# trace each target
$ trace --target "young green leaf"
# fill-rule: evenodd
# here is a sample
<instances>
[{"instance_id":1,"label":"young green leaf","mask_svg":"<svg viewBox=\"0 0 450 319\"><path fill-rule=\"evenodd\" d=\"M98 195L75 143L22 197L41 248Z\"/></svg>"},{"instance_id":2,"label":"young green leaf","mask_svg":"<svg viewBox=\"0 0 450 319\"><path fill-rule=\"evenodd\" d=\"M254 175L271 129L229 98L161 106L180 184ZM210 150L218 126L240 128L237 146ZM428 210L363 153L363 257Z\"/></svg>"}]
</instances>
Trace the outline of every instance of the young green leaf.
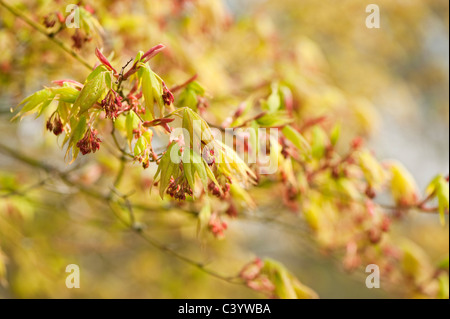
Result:
<instances>
[{"instance_id":1,"label":"young green leaf","mask_svg":"<svg viewBox=\"0 0 450 319\"><path fill-rule=\"evenodd\" d=\"M312 145L311 143L312 150L312 154L314 158L322 158L324 154L326 146L327 141L327 137L324 131L319 126L315 126L313 130Z\"/></svg>"},{"instance_id":2,"label":"young green leaf","mask_svg":"<svg viewBox=\"0 0 450 319\"><path fill-rule=\"evenodd\" d=\"M390 165L391 176L391 193L394 199L397 204L402 206L407 205L414 205L417 201L418 188L416 183L410 172L400 163L396 162L392 162Z\"/></svg>"},{"instance_id":3,"label":"young green leaf","mask_svg":"<svg viewBox=\"0 0 450 319\"><path fill-rule=\"evenodd\" d=\"M191 162L183 162L183 168L185 177L191 189L194 190L195 188L195 168Z\"/></svg>"},{"instance_id":4,"label":"young green leaf","mask_svg":"<svg viewBox=\"0 0 450 319\"><path fill-rule=\"evenodd\" d=\"M188 107L194 110L195 111L197 111L197 103L198 105L197 97L196 93L192 90L188 88L187 88L181 92L179 96L178 103L179 106L184 107Z\"/></svg>"},{"instance_id":5,"label":"young green leaf","mask_svg":"<svg viewBox=\"0 0 450 319\"><path fill-rule=\"evenodd\" d=\"M441 273L438 278L439 286L439 291L438 296L440 299L444 299L448 300L449 298L449 277L447 273Z\"/></svg>"},{"instance_id":6,"label":"young green leaf","mask_svg":"<svg viewBox=\"0 0 450 319\"><path fill-rule=\"evenodd\" d=\"M11 119L14 120L19 117L21 117L27 113L37 112L40 114L45 107L49 105L55 96L51 89L46 88L41 90L34 93L23 100L19 105L23 105L23 106L19 113L15 116ZM35 111L40 106L40 110Z\"/></svg>"},{"instance_id":7,"label":"young green leaf","mask_svg":"<svg viewBox=\"0 0 450 319\"><path fill-rule=\"evenodd\" d=\"M151 71L147 64L145 65L139 69L138 73L142 81L142 90L145 102L146 108L151 113L153 117L155 116L154 111L154 100L152 84L151 75Z\"/></svg>"},{"instance_id":8,"label":"young green leaf","mask_svg":"<svg viewBox=\"0 0 450 319\"><path fill-rule=\"evenodd\" d=\"M266 128L275 127L281 127L293 122L293 120L286 111L277 111L272 113L268 113L256 119L256 121L260 127Z\"/></svg>"},{"instance_id":9,"label":"young green leaf","mask_svg":"<svg viewBox=\"0 0 450 319\"><path fill-rule=\"evenodd\" d=\"M445 212L449 210L449 185L447 181L443 178L439 180L436 192L438 200L438 203L440 218L441 223L444 227L445 223Z\"/></svg>"},{"instance_id":10,"label":"young green leaf","mask_svg":"<svg viewBox=\"0 0 450 319\"><path fill-rule=\"evenodd\" d=\"M159 183L160 183L159 193L162 199L164 197L164 193L168 186L170 182L171 177L177 178L181 172L180 170L179 163L175 163L172 161L171 154L173 148L175 148L175 151L179 152L180 147L178 143L174 142L169 145L169 146L166 152L161 159L156 173L153 180L157 180L158 176L161 175L160 179Z\"/></svg>"},{"instance_id":11,"label":"young green leaf","mask_svg":"<svg viewBox=\"0 0 450 319\"><path fill-rule=\"evenodd\" d=\"M139 75L142 81L142 89L147 109L151 112L152 116L155 117L154 108L154 102L158 105L161 118L164 114L164 102L162 97L163 93L162 81L160 77L155 73L151 69L148 64L144 64L140 63Z\"/></svg>"},{"instance_id":12,"label":"young green leaf","mask_svg":"<svg viewBox=\"0 0 450 319\"><path fill-rule=\"evenodd\" d=\"M448 256L439 262L437 267L440 269L446 270L444 269L447 269L448 271L449 267L449 258Z\"/></svg>"},{"instance_id":13,"label":"young green leaf","mask_svg":"<svg viewBox=\"0 0 450 319\"><path fill-rule=\"evenodd\" d=\"M80 93L80 91L75 88L74 87L65 85L65 86L61 87L57 87L51 88L50 89L54 95L58 98L59 101L61 101L72 104L75 103L75 102L77 98Z\"/></svg>"},{"instance_id":14,"label":"young green leaf","mask_svg":"<svg viewBox=\"0 0 450 319\"><path fill-rule=\"evenodd\" d=\"M194 152L192 152L192 164L201 180L205 192L207 192L208 186L208 175L206 171L203 159L200 155Z\"/></svg>"},{"instance_id":15,"label":"young green leaf","mask_svg":"<svg viewBox=\"0 0 450 319\"><path fill-rule=\"evenodd\" d=\"M211 205L207 197L206 199L205 197L205 201L198 215L198 221L197 234L201 234L199 233L208 226L211 216L212 211L211 210Z\"/></svg>"},{"instance_id":16,"label":"young green leaf","mask_svg":"<svg viewBox=\"0 0 450 319\"><path fill-rule=\"evenodd\" d=\"M261 105L263 105L263 109L268 111L271 113L273 113L279 110L281 105L281 99L279 91L279 87L278 83L273 83L271 87L271 94L266 101Z\"/></svg>"},{"instance_id":17,"label":"young green leaf","mask_svg":"<svg viewBox=\"0 0 450 319\"><path fill-rule=\"evenodd\" d=\"M330 135L330 141L333 146L335 146L337 143L340 137L341 129L341 124L339 123L332 128Z\"/></svg>"},{"instance_id":18,"label":"young green leaf","mask_svg":"<svg viewBox=\"0 0 450 319\"><path fill-rule=\"evenodd\" d=\"M300 281L296 278L280 263L276 261L269 259L264 259L264 265L261 271L262 273L266 274L275 287L275 293L279 298L284 299L314 299L318 298L318 294L310 288L300 283Z\"/></svg>"},{"instance_id":19,"label":"young green leaf","mask_svg":"<svg viewBox=\"0 0 450 319\"><path fill-rule=\"evenodd\" d=\"M84 113L90 109L106 92L109 87L107 85L107 80L108 76L106 74L111 72L109 71L104 71L107 69L103 66L98 66L88 78L83 88L79 94L73 106L74 110L79 110L78 114L80 115Z\"/></svg>"},{"instance_id":20,"label":"young green leaf","mask_svg":"<svg viewBox=\"0 0 450 319\"><path fill-rule=\"evenodd\" d=\"M208 164L204 161L203 162L204 166L206 171L206 173L209 179L211 179L211 181L213 181L215 185L219 186L219 184L214 175L214 174Z\"/></svg>"},{"instance_id":21,"label":"young green leaf","mask_svg":"<svg viewBox=\"0 0 450 319\"><path fill-rule=\"evenodd\" d=\"M75 127L71 133L70 134L68 140L68 147L66 153L66 157L71 149L72 149L72 162L76 159L79 152L79 150L77 146L76 145L83 137L86 131L87 127L87 120L85 116L79 116L81 117L77 120L74 116L71 120L71 127Z\"/></svg>"},{"instance_id":22,"label":"young green leaf","mask_svg":"<svg viewBox=\"0 0 450 319\"><path fill-rule=\"evenodd\" d=\"M137 127L140 120L134 111L130 111L127 115L126 117L125 128L126 128L127 140L131 148L131 142L133 139L133 130Z\"/></svg>"},{"instance_id":23,"label":"young green leaf","mask_svg":"<svg viewBox=\"0 0 450 319\"><path fill-rule=\"evenodd\" d=\"M383 184L386 181L387 175L384 169L380 163L376 160L370 151L361 151L359 154L359 163L365 177L369 185L375 189L379 189Z\"/></svg>"},{"instance_id":24,"label":"young green leaf","mask_svg":"<svg viewBox=\"0 0 450 319\"><path fill-rule=\"evenodd\" d=\"M147 144L144 137L142 135L141 138L140 136L136 142L134 150L134 154L135 156L139 156L140 154L144 152L147 146Z\"/></svg>"}]
</instances>

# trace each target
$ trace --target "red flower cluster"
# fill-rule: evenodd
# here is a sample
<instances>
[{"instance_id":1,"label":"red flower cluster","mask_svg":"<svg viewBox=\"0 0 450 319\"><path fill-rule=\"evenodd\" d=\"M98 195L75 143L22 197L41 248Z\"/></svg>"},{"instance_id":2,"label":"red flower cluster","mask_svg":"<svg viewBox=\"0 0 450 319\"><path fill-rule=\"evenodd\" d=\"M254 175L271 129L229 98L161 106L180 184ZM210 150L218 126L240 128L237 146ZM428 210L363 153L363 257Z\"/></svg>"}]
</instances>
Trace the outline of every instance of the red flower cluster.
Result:
<instances>
[{"instance_id":1,"label":"red flower cluster","mask_svg":"<svg viewBox=\"0 0 450 319\"><path fill-rule=\"evenodd\" d=\"M221 220L220 216L216 213L215 213L213 214L212 214L208 225L211 232L218 238L223 238L224 236L224 232L228 227L227 223Z\"/></svg>"},{"instance_id":2,"label":"red flower cluster","mask_svg":"<svg viewBox=\"0 0 450 319\"><path fill-rule=\"evenodd\" d=\"M88 130L84 136L79 142L78 140L77 146L80 150L83 155L85 155L91 152L95 153L98 149L99 151L101 139L97 137L97 132L96 130L88 129Z\"/></svg>"},{"instance_id":3,"label":"red flower cluster","mask_svg":"<svg viewBox=\"0 0 450 319\"><path fill-rule=\"evenodd\" d=\"M238 213L238 211L236 206L231 200L228 208L226 211L226 214L230 217L234 218L237 217Z\"/></svg>"},{"instance_id":4,"label":"red flower cluster","mask_svg":"<svg viewBox=\"0 0 450 319\"><path fill-rule=\"evenodd\" d=\"M168 188L166 192L169 195L173 198L180 200L184 200L186 199L186 195L192 196L193 192L186 180L180 181L180 178L175 179L171 177Z\"/></svg>"},{"instance_id":5,"label":"red flower cluster","mask_svg":"<svg viewBox=\"0 0 450 319\"><path fill-rule=\"evenodd\" d=\"M262 260L259 257L252 262L244 266L244 267L241 271L239 276L243 279L247 281L255 279L260 273L264 265Z\"/></svg>"},{"instance_id":6,"label":"red flower cluster","mask_svg":"<svg viewBox=\"0 0 450 319\"><path fill-rule=\"evenodd\" d=\"M162 82L163 88L163 93L162 97L165 105L170 106L174 101L174 97L171 91L169 90L164 82Z\"/></svg>"},{"instance_id":7,"label":"red flower cluster","mask_svg":"<svg viewBox=\"0 0 450 319\"><path fill-rule=\"evenodd\" d=\"M98 48L96 48L95 53L97 57L104 66L108 69L112 71L113 71L115 76L118 76L118 74L116 70L112 66L108 60L101 52Z\"/></svg>"},{"instance_id":8,"label":"red flower cluster","mask_svg":"<svg viewBox=\"0 0 450 319\"><path fill-rule=\"evenodd\" d=\"M43 21L44 25L48 28L52 28L56 24L57 20L60 24L63 24L65 20L64 16L59 12L53 12L45 16Z\"/></svg>"},{"instance_id":9,"label":"red flower cluster","mask_svg":"<svg viewBox=\"0 0 450 319\"><path fill-rule=\"evenodd\" d=\"M225 183L223 186L219 186L214 183L215 182L210 182L208 186L209 191L210 191L213 195L223 199L227 197L229 193L230 189L230 185L229 183Z\"/></svg>"},{"instance_id":10,"label":"red flower cluster","mask_svg":"<svg viewBox=\"0 0 450 319\"><path fill-rule=\"evenodd\" d=\"M92 38L89 36L84 34L77 29L73 35L72 34L71 38L73 42L72 46L77 49L81 49L86 42L91 41Z\"/></svg>"}]
</instances>

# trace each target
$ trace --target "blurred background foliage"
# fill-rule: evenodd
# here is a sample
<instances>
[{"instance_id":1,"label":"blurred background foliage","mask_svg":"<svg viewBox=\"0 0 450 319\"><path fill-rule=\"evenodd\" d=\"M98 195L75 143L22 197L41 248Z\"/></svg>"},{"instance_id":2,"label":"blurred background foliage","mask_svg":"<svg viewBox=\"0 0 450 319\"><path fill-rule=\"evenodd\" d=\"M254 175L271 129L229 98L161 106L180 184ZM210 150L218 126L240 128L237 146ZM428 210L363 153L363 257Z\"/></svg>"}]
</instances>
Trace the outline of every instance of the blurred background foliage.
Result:
<instances>
[{"instance_id":1,"label":"blurred background foliage","mask_svg":"<svg viewBox=\"0 0 450 319\"><path fill-rule=\"evenodd\" d=\"M160 42L168 48L152 62L153 68L172 87L185 81L195 74L206 89L211 104L203 116L210 122L219 124L232 114L239 103L250 96L261 98L270 94L270 83L276 79L291 89L297 118L305 122L323 115L343 125L339 147L344 149L355 135L363 136L382 158L394 157L401 160L412 172L422 191L431 177L440 172L448 172L449 132L448 0L376 1L381 9L381 29L365 28L366 1L350 0L340 1L338 5L333 1L256 0L236 1L199 0L119 1L84 1L103 28L86 32L87 41L78 52L93 65L95 61L94 50L98 46L117 65L123 65L140 50L145 50ZM22 297L217 298L264 297L256 292L215 279L151 247L136 235L124 229L107 206L48 173L0 154L0 297ZM146 171L134 167L127 170L120 189L134 191L133 198L147 207L136 215L153 237L223 273L237 273L245 263L257 256L266 256L281 261L305 284L313 288L322 297L388 298L393 297L423 297L409 288L385 285L382 290L366 288L364 268L347 275L343 270L342 262L329 255L313 241L303 222L286 210L279 213L281 221L276 223L265 217L265 213L282 210L280 191L263 186L250 192L254 200L260 207L260 216L232 220L225 240L217 240L210 236L197 238L197 218L166 202L163 206L147 193L154 170ZM44 120L26 118L18 124L10 122L10 109L28 95L54 80L69 78L82 82L89 73L82 65L4 9L0 8L0 124L1 143L13 147L32 158L65 170L62 152L51 135L44 132ZM407 245L412 257L403 270L412 274L427 272L448 255L449 229L436 222L435 216L412 213L392 226L392 236ZM97 155L84 158L74 164L80 185L109 187L120 162L112 158L105 147ZM7 2L24 12L41 24L50 13L58 11L65 15L65 1L11 1ZM81 266L81 290L65 288L65 266L74 263ZM74 42L75 29L64 29L56 36L69 45Z\"/></svg>"}]
</instances>

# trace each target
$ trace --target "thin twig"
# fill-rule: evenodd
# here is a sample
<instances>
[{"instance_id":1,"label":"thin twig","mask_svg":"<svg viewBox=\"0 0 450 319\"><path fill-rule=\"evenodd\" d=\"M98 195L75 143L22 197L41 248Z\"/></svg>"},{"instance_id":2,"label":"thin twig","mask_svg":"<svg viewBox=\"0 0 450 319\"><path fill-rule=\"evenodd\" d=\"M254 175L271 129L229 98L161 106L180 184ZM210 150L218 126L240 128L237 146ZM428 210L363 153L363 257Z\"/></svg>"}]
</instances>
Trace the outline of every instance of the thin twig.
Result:
<instances>
[{"instance_id":1,"label":"thin twig","mask_svg":"<svg viewBox=\"0 0 450 319\"><path fill-rule=\"evenodd\" d=\"M197 79L198 75L196 74L189 79L183 83L179 85L175 86L170 89L171 92L174 93L179 90L185 87Z\"/></svg>"}]
</instances>

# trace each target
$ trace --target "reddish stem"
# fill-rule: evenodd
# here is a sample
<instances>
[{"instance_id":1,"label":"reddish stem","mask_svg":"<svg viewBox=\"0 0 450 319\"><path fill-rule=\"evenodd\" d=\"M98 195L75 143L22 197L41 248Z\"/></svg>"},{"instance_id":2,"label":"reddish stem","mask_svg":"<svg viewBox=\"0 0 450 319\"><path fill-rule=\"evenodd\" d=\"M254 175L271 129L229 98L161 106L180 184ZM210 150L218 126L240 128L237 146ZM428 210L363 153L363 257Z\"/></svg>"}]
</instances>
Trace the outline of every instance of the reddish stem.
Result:
<instances>
[{"instance_id":1,"label":"reddish stem","mask_svg":"<svg viewBox=\"0 0 450 319\"><path fill-rule=\"evenodd\" d=\"M196 74L193 76L185 82L170 89L171 92L173 93L185 87L196 80L198 77L198 75Z\"/></svg>"}]
</instances>

